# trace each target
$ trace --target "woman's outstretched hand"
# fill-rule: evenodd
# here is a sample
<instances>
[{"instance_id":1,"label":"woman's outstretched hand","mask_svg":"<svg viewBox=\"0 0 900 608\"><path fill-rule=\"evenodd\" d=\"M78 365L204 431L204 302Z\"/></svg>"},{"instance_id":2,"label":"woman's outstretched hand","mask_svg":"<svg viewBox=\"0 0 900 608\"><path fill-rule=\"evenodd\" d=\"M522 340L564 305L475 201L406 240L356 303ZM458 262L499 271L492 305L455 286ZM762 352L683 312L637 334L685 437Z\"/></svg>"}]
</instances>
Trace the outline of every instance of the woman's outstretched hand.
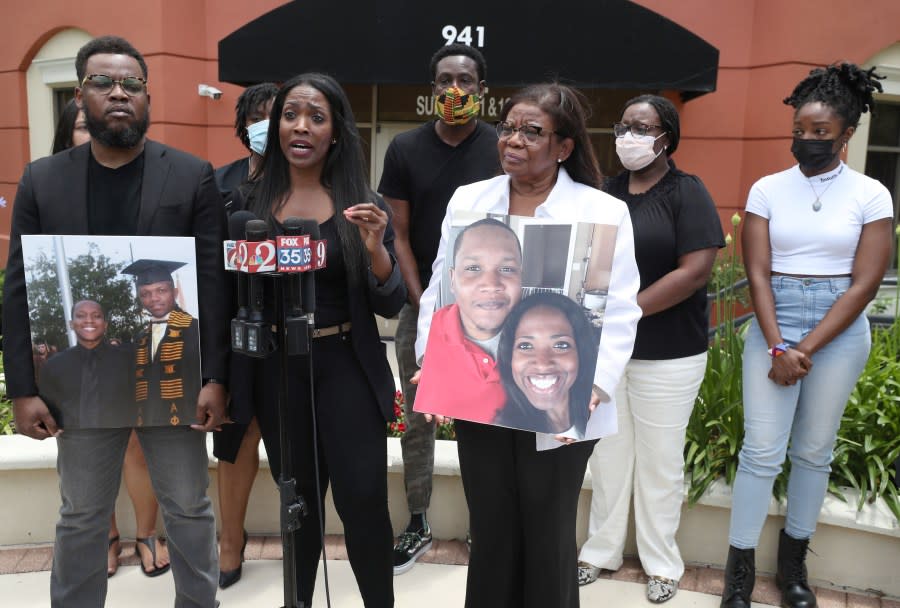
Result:
<instances>
[{"instance_id":1,"label":"woman's outstretched hand","mask_svg":"<svg viewBox=\"0 0 900 608\"><path fill-rule=\"evenodd\" d=\"M374 255L383 245L384 234L388 224L388 214L373 203L363 203L349 207L343 211L344 217L359 228L361 237L370 255Z\"/></svg>"}]
</instances>

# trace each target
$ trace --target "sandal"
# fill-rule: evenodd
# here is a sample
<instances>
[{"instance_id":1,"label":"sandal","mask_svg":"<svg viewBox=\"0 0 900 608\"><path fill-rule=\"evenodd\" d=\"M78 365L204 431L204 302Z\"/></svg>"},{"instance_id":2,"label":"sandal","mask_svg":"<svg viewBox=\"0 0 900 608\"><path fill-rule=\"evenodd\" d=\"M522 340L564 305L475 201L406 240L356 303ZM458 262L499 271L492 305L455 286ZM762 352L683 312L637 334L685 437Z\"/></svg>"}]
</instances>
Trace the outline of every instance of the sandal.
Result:
<instances>
[{"instance_id":1,"label":"sandal","mask_svg":"<svg viewBox=\"0 0 900 608\"><path fill-rule=\"evenodd\" d=\"M160 567L156 567L156 537L151 536L142 538L136 537L135 554L140 560L140 565L144 574L149 577L156 577L170 570L170 564ZM153 569L148 569L144 567L144 563L140 551L140 544L145 545L149 550L152 557Z\"/></svg>"},{"instance_id":2,"label":"sandal","mask_svg":"<svg viewBox=\"0 0 900 608\"><path fill-rule=\"evenodd\" d=\"M663 603L670 599L676 594L678 586L678 581L658 576L650 576L648 582L647 593L647 597L650 602L657 603Z\"/></svg>"},{"instance_id":3,"label":"sandal","mask_svg":"<svg viewBox=\"0 0 900 608\"><path fill-rule=\"evenodd\" d=\"M107 574L108 578L114 575L117 571L119 563L118 557L121 553L120 535L116 535L108 539L108 565ZM118 545L114 555L115 559L115 566L110 566L110 554L112 551L114 545Z\"/></svg>"},{"instance_id":4,"label":"sandal","mask_svg":"<svg viewBox=\"0 0 900 608\"><path fill-rule=\"evenodd\" d=\"M578 576L578 585L583 586L595 582L600 574L601 569L586 562L579 561L577 564Z\"/></svg>"}]
</instances>

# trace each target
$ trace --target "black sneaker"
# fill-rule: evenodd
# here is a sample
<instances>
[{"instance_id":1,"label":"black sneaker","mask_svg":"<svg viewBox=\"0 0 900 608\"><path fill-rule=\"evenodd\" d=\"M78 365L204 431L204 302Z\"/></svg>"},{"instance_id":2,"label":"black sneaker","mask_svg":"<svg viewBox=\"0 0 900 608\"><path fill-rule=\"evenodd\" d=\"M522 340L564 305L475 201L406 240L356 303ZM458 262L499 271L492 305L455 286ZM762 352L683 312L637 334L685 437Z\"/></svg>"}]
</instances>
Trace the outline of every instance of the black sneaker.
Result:
<instances>
[{"instance_id":1,"label":"black sneaker","mask_svg":"<svg viewBox=\"0 0 900 608\"><path fill-rule=\"evenodd\" d=\"M417 532L412 532L406 531L400 535L393 549L393 575L399 575L405 573L413 567L417 559L431 548L433 538L430 528L426 521L425 527Z\"/></svg>"}]
</instances>

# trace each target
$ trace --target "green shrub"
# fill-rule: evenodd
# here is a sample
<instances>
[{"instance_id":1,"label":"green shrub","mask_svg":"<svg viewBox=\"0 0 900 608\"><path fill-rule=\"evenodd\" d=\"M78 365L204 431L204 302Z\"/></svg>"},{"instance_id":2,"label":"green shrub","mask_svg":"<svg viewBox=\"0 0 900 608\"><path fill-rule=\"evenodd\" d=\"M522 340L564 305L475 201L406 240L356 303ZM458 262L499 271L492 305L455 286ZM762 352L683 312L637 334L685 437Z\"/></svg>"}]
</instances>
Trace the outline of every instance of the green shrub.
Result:
<instances>
[{"instance_id":1,"label":"green shrub","mask_svg":"<svg viewBox=\"0 0 900 608\"><path fill-rule=\"evenodd\" d=\"M900 319L887 328L874 328L872 338L872 351L844 412L835 450L829 489L832 493L843 498L840 487L852 487L859 491L858 509L881 496L896 517L900 521L900 496L893 480L893 464L900 456Z\"/></svg>"},{"instance_id":2,"label":"green shrub","mask_svg":"<svg viewBox=\"0 0 900 608\"><path fill-rule=\"evenodd\" d=\"M0 435L9 435L14 434L13 414L12 403L6 398L6 386L2 360L2 356L0 356Z\"/></svg>"},{"instance_id":3,"label":"green shrub","mask_svg":"<svg viewBox=\"0 0 900 608\"><path fill-rule=\"evenodd\" d=\"M397 390L395 394L394 405L394 412L396 420L387 424L387 433L389 437L402 437L405 432L407 427L405 414L403 409L404 399L402 392ZM446 440L456 440L455 428L452 421L437 425L436 432L436 438Z\"/></svg>"},{"instance_id":4,"label":"green shrub","mask_svg":"<svg viewBox=\"0 0 900 608\"><path fill-rule=\"evenodd\" d=\"M741 276L737 247L737 230L734 237L729 234L726 238L727 247L720 252L715 265L717 270L711 277L711 291L717 294L713 304L713 314L717 322L717 328L710 342L706 371L686 432L685 455L685 469L691 484L687 497L691 504L697 501L716 479L724 477L729 486L733 482L737 468L737 457L743 436L742 369L743 336L735 324L735 305L740 300L732 287ZM736 229L740 222L740 218L736 213L731 222Z\"/></svg>"}]
</instances>

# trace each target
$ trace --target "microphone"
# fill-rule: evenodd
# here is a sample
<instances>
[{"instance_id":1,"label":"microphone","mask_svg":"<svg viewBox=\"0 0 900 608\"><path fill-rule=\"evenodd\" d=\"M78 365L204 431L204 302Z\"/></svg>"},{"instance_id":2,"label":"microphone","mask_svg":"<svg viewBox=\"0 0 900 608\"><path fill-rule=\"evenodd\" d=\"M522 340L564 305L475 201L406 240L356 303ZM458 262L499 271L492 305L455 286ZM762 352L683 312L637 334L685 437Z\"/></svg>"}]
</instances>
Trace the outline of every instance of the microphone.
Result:
<instances>
[{"instance_id":1,"label":"microphone","mask_svg":"<svg viewBox=\"0 0 900 608\"><path fill-rule=\"evenodd\" d=\"M247 351L248 335L247 321L249 317L247 294L247 278L241 273L237 272L235 277L237 306L236 316L231 320L231 347L234 352L241 353ZM238 271L240 263L238 243L244 238L246 222L257 218L254 214L245 210L239 210L229 216L228 225L228 232L229 240L224 241L225 269L232 271Z\"/></svg>"},{"instance_id":2,"label":"microphone","mask_svg":"<svg viewBox=\"0 0 900 608\"><path fill-rule=\"evenodd\" d=\"M239 270L248 273L263 273L276 271L276 251L275 242L268 239L268 225L264 220L252 219L245 224L246 240L237 241Z\"/></svg>"},{"instance_id":3,"label":"microphone","mask_svg":"<svg viewBox=\"0 0 900 608\"><path fill-rule=\"evenodd\" d=\"M232 347L234 351L253 357L265 358L270 350L269 327L264 321L264 290L263 279L258 273L274 270L275 248L274 242L268 240L268 226L265 221L257 219L251 214L240 219L247 220L242 227L247 239L237 241L239 271L251 274L246 278L247 284L249 311L245 319L235 319L232 324ZM236 218L234 224L238 233L242 228Z\"/></svg>"},{"instance_id":4,"label":"microphone","mask_svg":"<svg viewBox=\"0 0 900 608\"><path fill-rule=\"evenodd\" d=\"M301 277L302 310L310 317L310 323L312 326L312 318L315 312L316 306L315 283L315 272L306 272ZM308 234L315 249L318 249L320 234L319 224L314 220L302 220L304 233ZM324 265L324 259L316 263L315 269ZM314 256L319 257L325 258L323 256ZM324 250L324 242L322 247Z\"/></svg>"},{"instance_id":5,"label":"microphone","mask_svg":"<svg viewBox=\"0 0 900 608\"><path fill-rule=\"evenodd\" d=\"M248 282L248 292L250 311L249 318L250 322L259 322L263 321L264 293L262 281L255 273L268 271L266 267L270 262L274 271L275 246L273 242L267 241L268 233L268 225L264 220L253 219L246 222L245 228L246 240L240 244L241 250L241 271L251 273ZM262 257L270 251L271 256Z\"/></svg>"},{"instance_id":6,"label":"microphone","mask_svg":"<svg viewBox=\"0 0 900 608\"><path fill-rule=\"evenodd\" d=\"M234 271L238 270L238 251L237 242L244 238L247 221L258 219L251 211L241 210L230 215L228 222L228 230L229 240L225 242L225 269ZM240 274L236 274L237 307L236 318L240 320L248 319L247 278Z\"/></svg>"},{"instance_id":7,"label":"microphone","mask_svg":"<svg viewBox=\"0 0 900 608\"><path fill-rule=\"evenodd\" d=\"M284 273L282 278L285 282L285 306L288 313L286 317L286 347L289 355L308 355L310 351L309 332L314 326L314 304L310 307L306 302L315 300L315 288L314 277L310 271L314 270L312 260L316 243L311 243L311 235L319 236L318 223L314 220L289 217L283 221L284 235L277 237L278 249L279 273Z\"/></svg>"},{"instance_id":8,"label":"microphone","mask_svg":"<svg viewBox=\"0 0 900 608\"><path fill-rule=\"evenodd\" d=\"M295 238L304 235L304 220L296 217L287 217L283 222L283 236L276 237L279 267L279 272L288 272L287 268L302 270L305 258L309 251L308 241L305 239ZM284 277L285 282L286 304L289 315L296 317L302 315L302 294L300 277L293 272ZM294 265L290 262L298 262L302 265Z\"/></svg>"}]
</instances>

